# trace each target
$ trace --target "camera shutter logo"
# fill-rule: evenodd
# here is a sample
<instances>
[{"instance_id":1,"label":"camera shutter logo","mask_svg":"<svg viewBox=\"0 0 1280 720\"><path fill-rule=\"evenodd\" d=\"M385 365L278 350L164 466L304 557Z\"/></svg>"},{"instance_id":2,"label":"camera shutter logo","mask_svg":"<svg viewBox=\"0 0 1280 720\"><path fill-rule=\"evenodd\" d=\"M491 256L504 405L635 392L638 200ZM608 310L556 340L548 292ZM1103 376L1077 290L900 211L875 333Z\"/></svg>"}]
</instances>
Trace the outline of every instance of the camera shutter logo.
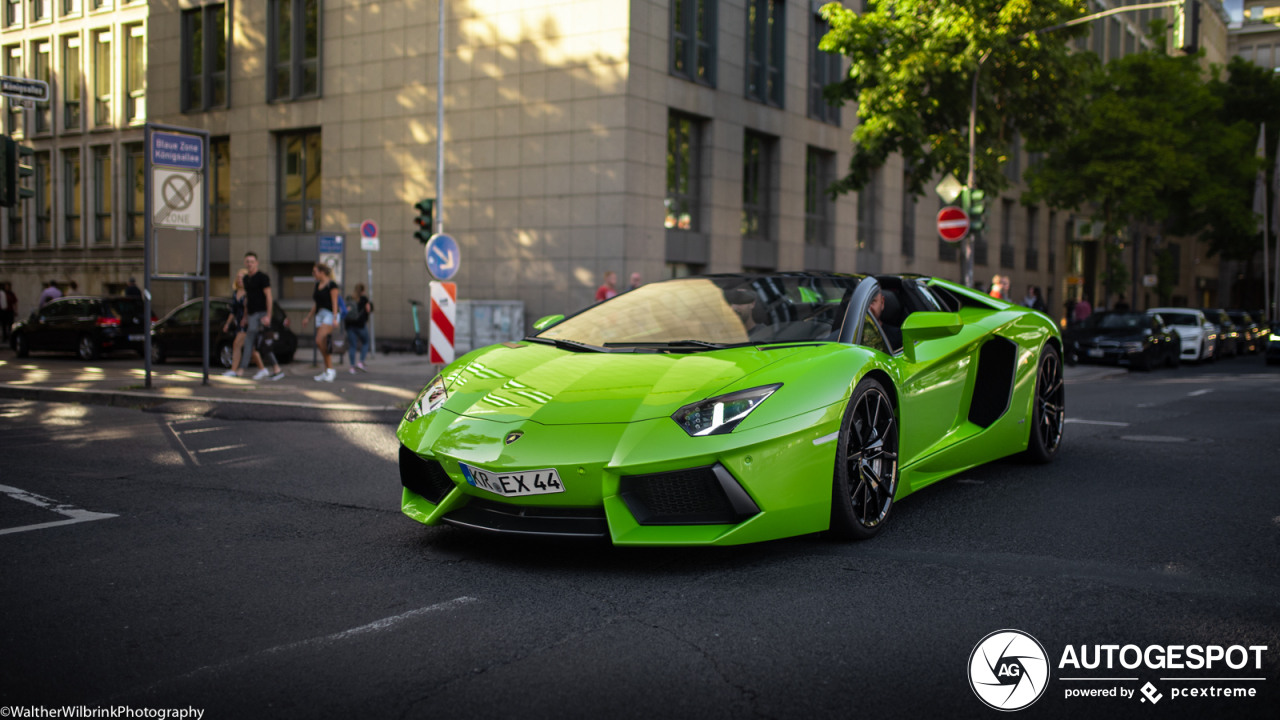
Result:
<instances>
[{"instance_id":1,"label":"camera shutter logo","mask_svg":"<svg viewBox=\"0 0 1280 720\"><path fill-rule=\"evenodd\" d=\"M1015 711L1028 707L1042 696L1049 678L1049 665L1046 651L1035 638L1019 630L1005 629L988 634L974 648L969 659L968 672L971 688L982 702L996 710Z\"/></svg>"}]
</instances>

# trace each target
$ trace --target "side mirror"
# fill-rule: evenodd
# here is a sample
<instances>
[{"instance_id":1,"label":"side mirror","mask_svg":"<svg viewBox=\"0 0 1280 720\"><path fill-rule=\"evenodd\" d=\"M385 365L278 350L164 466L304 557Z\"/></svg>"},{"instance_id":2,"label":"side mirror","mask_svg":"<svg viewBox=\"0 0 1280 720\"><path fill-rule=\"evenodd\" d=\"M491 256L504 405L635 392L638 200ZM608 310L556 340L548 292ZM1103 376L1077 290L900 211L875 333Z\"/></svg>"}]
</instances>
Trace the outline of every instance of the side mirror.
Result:
<instances>
[{"instance_id":1,"label":"side mirror","mask_svg":"<svg viewBox=\"0 0 1280 720\"><path fill-rule=\"evenodd\" d=\"M904 353L910 362L916 362L915 348L916 344L923 341L952 336L958 333L963 327L963 322L958 313L928 312L914 312L907 316L902 326L903 346Z\"/></svg>"},{"instance_id":2,"label":"side mirror","mask_svg":"<svg viewBox=\"0 0 1280 720\"><path fill-rule=\"evenodd\" d=\"M565 316L561 314L551 315L539 319L532 326L535 331L542 331L557 324L563 320L564 320Z\"/></svg>"}]
</instances>

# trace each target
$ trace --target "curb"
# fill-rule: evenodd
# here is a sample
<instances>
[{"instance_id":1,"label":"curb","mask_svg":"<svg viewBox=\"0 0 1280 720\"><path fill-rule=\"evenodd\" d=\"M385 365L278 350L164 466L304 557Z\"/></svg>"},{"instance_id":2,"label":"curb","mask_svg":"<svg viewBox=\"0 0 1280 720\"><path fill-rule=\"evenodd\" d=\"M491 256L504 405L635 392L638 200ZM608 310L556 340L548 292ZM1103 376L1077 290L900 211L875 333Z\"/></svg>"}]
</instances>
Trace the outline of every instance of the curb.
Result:
<instances>
[{"instance_id":1,"label":"curb","mask_svg":"<svg viewBox=\"0 0 1280 720\"><path fill-rule=\"evenodd\" d=\"M0 384L0 398L38 401L43 402L66 402L123 407L136 407L140 405L155 403L188 402L215 405L229 404L331 411L366 412L404 411L396 406L374 406L351 404L333 404L200 396L179 396L133 391L93 390L70 388ZM137 400L150 401L142 404Z\"/></svg>"}]
</instances>

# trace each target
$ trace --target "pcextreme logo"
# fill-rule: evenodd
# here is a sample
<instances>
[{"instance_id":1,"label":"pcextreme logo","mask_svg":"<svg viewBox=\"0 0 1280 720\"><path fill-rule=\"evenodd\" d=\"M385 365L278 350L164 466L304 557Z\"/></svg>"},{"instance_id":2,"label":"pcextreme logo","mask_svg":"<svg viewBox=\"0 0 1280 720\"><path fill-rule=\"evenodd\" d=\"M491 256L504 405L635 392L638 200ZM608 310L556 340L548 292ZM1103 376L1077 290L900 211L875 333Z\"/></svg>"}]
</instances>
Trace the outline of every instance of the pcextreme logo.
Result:
<instances>
[{"instance_id":1,"label":"pcextreme logo","mask_svg":"<svg viewBox=\"0 0 1280 720\"><path fill-rule=\"evenodd\" d=\"M1032 636L1019 630L1006 629L990 633L975 646L969 659L968 674L971 687L980 700L993 709L1004 711L1015 711L1028 707L1039 699L1046 689L1049 676L1048 656L1042 645Z\"/></svg>"}]
</instances>

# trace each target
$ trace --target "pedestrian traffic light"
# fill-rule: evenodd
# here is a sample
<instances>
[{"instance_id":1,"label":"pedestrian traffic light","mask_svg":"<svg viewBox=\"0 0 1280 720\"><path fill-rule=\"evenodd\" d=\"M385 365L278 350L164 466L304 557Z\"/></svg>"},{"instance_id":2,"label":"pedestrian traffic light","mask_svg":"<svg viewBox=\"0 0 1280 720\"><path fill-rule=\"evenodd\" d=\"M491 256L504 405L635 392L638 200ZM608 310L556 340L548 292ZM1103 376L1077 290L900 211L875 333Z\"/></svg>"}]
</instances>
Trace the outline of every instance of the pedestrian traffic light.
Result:
<instances>
[{"instance_id":1,"label":"pedestrian traffic light","mask_svg":"<svg viewBox=\"0 0 1280 720\"><path fill-rule=\"evenodd\" d=\"M434 223L433 219L434 213L434 199L424 199L415 204L414 208L418 211L418 215L415 219L418 228L414 233L414 237L424 244L428 242L433 234Z\"/></svg>"},{"instance_id":2,"label":"pedestrian traffic light","mask_svg":"<svg viewBox=\"0 0 1280 720\"><path fill-rule=\"evenodd\" d=\"M8 136L0 136L0 206L7 207L17 206L20 200L34 197L34 190L23 187L22 178L33 176L34 172L31 165L23 162L25 158L33 156L34 152L31 148L20 145Z\"/></svg>"},{"instance_id":3,"label":"pedestrian traffic light","mask_svg":"<svg viewBox=\"0 0 1280 720\"><path fill-rule=\"evenodd\" d=\"M970 232L980 232L985 228L986 210L985 191L975 188L965 188L960 195L961 207L969 214Z\"/></svg>"},{"instance_id":4,"label":"pedestrian traffic light","mask_svg":"<svg viewBox=\"0 0 1280 720\"><path fill-rule=\"evenodd\" d=\"M1174 46L1189 55L1197 52L1199 44L1199 31L1201 12L1199 0L1184 0L1180 5L1175 6L1174 12L1175 16L1173 25L1174 33Z\"/></svg>"}]
</instances>

